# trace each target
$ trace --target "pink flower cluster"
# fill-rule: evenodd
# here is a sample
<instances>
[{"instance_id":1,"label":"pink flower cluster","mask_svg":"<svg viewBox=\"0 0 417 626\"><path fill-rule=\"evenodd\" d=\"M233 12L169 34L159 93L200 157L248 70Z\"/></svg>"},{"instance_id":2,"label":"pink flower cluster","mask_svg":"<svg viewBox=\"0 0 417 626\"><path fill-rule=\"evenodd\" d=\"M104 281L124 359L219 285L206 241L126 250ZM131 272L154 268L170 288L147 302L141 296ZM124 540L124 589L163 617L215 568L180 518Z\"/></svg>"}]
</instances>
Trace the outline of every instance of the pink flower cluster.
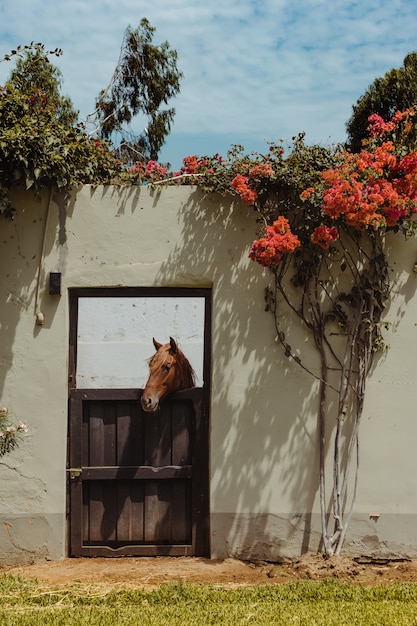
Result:
<instances>
[{"instance_id":1,"label":"pink flower cluster","mask_svg":"<svg viewBox=\"0 0 417 626\"><path fill-rule=\"evenodd\" d=\"M271 163L266 162L258 164L249 170L249 176L251 179L258 178L272 178L274 175L274 171Z\"/></svg>"},{"instance_id":2,"label":"pink flower cluster","mask_svg":"<svg viewBox=\"0 0 417 626\"><path fill-rule=\"evenodd\" d=\"M368 129L370 138L382 137L385 134L394 130L400 122L404 120L406 123L405 133L410 132L411 128L410 117L414 116L414 108L410 108L402 112L398 110L393 116L390 121L386 122L384 120L380 115L376 114L371 115L368 119L369 123Z\"/></svg>"},{"instance_id":3,"label":"pink flower cluster","mask_svg":"<svg viewBox=\"0 0 417 626\"><path fill-rule=\"evenodd\" d=\"M395 123L392 121L386 123L381 116L377 114L373 114L368 118L369 124L368 128L369 136L373 138L378 137L382 137L386 133L392 131L395 127Z\"/></svg>"},{"instance_id":4,"label":"pink flower cluster","mask_svg":"<svg viewBox=\"0 0 417 626\"><path fill-rule=\"evenodd\" d=\"M160 166L156 161L150 160L147 164L145 170L145 176L150 180L159 180L165 177L167 173L167 168Z\"/></svg>"},{"instance_id":5,"label":"pink flower cluster","mask_svg":"<svg viewBox=\"0 0 417 626\"><path fill-rule=\"evenodd\" d=\"M36 94L29 99L31 105L34 106L38 104L46 105L47 101L47 97L46 95L40 96L42 95L38 93L34 93Z\"/></svg>"},{"instance_id":6,"label":"pink flower cluster","mask_svg":"<svg viewBox=\"0 0 417 626\"><path fill-rule=\"evenodd\" d=\"M144 181L149 181L150 183L161 180L165 178L167 174L167 168L160 166L155 160L150 160L146 165L141 162L136 162L135 165L128 170L139 182Z\"/></svg>"}]
</instances>

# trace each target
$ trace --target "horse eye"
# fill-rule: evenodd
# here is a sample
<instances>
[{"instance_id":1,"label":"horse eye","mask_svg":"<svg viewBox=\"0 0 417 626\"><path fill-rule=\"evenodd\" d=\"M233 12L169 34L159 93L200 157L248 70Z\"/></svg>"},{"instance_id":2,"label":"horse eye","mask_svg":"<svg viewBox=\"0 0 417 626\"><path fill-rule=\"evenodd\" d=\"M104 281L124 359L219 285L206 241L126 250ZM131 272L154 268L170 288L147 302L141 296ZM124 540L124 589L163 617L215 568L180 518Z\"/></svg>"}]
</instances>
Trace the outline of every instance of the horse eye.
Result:
<instances>
[{"instance_id":1,"label":"horse eye","mask_svg":"<svg viewBox=\"0 0 417 626\"><path fill-rule=\"evenodd\" d=\"M170 364L165 364L162 366L162 370L165 372L168 372L170 370L171 366Z\"/></svg>"}]
</instances>

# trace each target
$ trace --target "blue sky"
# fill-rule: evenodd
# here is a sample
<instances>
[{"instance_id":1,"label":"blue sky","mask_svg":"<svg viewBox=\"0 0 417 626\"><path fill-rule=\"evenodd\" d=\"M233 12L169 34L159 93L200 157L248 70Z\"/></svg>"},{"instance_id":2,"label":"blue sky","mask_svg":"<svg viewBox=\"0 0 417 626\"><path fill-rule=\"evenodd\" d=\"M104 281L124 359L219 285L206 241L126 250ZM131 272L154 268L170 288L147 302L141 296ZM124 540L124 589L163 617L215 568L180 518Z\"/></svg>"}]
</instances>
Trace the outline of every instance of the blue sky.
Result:
<instances>
[{"instance_id":1,"label":"blue sky","mask_svg":"<svg viewBox=\"0 0 417 626\"><path fill-rule=\"evenodd\" d=\"M117 63L124 30L128 24L136 27L145 16L156 29L154 44L167 40L179 55L178 65L184 74L181 92L171 103L177 110L173 128L160 155L160 161L169 161L176 170L184 157L191 154L210 155L216 152L225 155L231 144L243 144L246 150L266 152L268 142L283 138L290 143L292 135L305 130L307 143L328 144L345 140L345 123L351 115L352 106L373 80L393 67L400 67L406 54L417 49L417 2L410 0L214 0L208 3L197 0L154 0L150 2L137 0L0 0L0 57L19 44L42 41L49 50L60 46L64 51L63 57L52 61L62 69L64 80L63 93L70 96L82 119L93 109L96 96L107 84ZM0 63L0 85L10 72L10 63ZM131 128L138 133L143 130L144 121L137 118Z\"/></svg>"}]
</instances>

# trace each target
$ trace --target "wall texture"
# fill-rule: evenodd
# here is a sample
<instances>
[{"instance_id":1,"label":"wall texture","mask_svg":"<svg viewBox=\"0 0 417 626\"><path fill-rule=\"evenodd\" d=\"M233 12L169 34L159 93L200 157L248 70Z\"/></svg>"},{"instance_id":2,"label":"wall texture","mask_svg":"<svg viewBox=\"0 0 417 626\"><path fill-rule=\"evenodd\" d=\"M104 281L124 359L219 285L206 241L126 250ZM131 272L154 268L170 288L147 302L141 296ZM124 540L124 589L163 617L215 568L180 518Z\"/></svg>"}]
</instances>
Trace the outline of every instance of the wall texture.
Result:
<instances>
[{"instance_id":1,"label":"wall texture","mask_svg":"<svg viewBox=\"0 0 417 626\"><path fill-rule=\"evenodd\" d=\"M211 410L211 551L213 558L229 556L273 560L319 548L320 534L318 499L318 442L316 422L316 384L299 368L284 357L274 339L273 319L264 311L263 292L269 280L267 272L248 260L248 250L257 228L253 211L216 196L206 198L195 188L168 188L157 191L144 187L125 189L83 187L68 200L61 194L36 198L25 192L15 197L20 208L13 223L2 220L2 258L0 278L0 358L0 402L29 423L30 432L18 450L0 459L0 565L66 557L66 467L69 287L154 286L211 287L213 291ZM414 379L417 299L415 295L417 276L410 271L417 258L416 241L387 242L396 260L392 272L397 294L388 313L390 351L377 360L369 383L362 428L361 472L357 507L345 545L346 552L417 555L417 471L415 406L417 393ZM48 295L48 272L62 272L62 296ZM44 314L44 325L34 323L38 309ZM297 335L308 359L309 348L301 334Z\"/></svg>"}]
</instances>

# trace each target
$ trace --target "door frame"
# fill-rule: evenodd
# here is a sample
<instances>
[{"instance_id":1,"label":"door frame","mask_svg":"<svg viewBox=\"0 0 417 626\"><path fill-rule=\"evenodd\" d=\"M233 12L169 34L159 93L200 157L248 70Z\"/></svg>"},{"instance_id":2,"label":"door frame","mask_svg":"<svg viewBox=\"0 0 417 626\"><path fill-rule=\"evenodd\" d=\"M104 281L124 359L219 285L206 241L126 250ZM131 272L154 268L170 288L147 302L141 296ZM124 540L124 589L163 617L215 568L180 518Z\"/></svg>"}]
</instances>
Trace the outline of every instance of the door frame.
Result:
<instances>
[{"instance_id":1,"label":"door frame","mask_svg":"<svg viewBox=\"0 0 417 626\"><path fill-rule=\"evenodd\" d=\"M193 549L189 552L197 556L210 557L210 487L209 483L210 469L210 422L209 418L211 366L211 316L212 292L210 288L144 287L78 287L69 289L69 328L68 421L67 452L67 552L70 556L71 546L71 524L74 513L71 509L71 494L80 484L82 476L75 479L71 474L71 463L77 455L71 447L72 443L71 437L77 430L71 422L72 412L82 396L83 389L76 389L78 318L78 302L81 297L101 297L105 298L118 297L158 297L162 298L203 297L205 302L204 313L204 345L203 368L203 384L198 401L200 415L197 420L194 445L201 457L198 461L198 472L197 489L193 489L193 498L192 507L195 513L192 532L193 538ZM116 556L129 553L129 549L114 552L112 549L104 547L88 548L88 556ZM160 546L156 548L143 546L142 556L148 555L161 556L169 554L175 555L176 550L170 552L168 547ZM140 389L123 390L115 389L106 392L122 393L131 398L140 397ZM89 397L95 392L90 389L84 389ZM177 392L175 396L179 395L191 392Z\"/></svg>"}]
</instances>

